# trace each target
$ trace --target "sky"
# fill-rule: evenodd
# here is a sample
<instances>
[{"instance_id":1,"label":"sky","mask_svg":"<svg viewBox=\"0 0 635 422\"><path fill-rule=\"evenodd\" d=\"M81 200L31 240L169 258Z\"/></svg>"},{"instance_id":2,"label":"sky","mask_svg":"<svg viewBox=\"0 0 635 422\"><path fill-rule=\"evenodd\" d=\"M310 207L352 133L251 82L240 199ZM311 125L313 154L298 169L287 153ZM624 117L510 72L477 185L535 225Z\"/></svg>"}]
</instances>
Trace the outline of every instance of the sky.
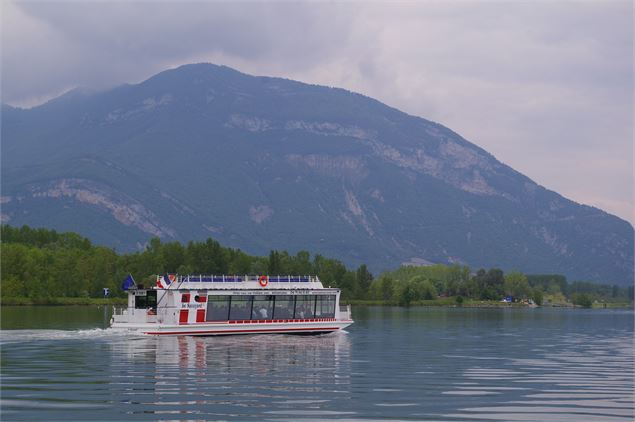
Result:
<instances>
[{"instance_id":1,"label":"sky","mask_svg":"<svg viewBox=\"0 0 635 422\"><path fill-rule=\"evenodd\" d=\"M575 201L600 208L635 224L634 165L633 1L610 0L505 2L477 0L463 1L231 1L27 1L3 0L1 4L2 34L2 102L21 107L32 107L75 87L104 89L125 83L138 83L165 69L198 61L225 65L250 74L285 77L309 83L339 87L371 96L393 107L445 125L536 182Z\"/></svg>"}]
</instances>

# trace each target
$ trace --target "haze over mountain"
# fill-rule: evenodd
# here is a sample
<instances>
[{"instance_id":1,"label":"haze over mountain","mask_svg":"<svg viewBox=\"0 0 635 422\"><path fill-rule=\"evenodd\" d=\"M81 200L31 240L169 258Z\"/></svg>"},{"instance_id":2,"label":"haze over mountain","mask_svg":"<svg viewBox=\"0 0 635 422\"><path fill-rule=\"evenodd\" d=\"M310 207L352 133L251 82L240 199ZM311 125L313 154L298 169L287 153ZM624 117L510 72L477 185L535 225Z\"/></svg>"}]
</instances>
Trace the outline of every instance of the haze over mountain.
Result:
<instances>
[{"instance_id":1,"label":"haze over mountain","mask_svg":"<svg viewBox=\"0 0 635 422\"><path fill-rule=\"evenodd\" d=\"M633 226L599 209L575 203L542 187L442 125L403 113L368 97L342 90L275 78L249 76L226 67L198 63L163 72L141 83L92 94L77 90L29 110L2 106L2 220L13 225L26 224L80 232L95 241L124 251L142 247L151 236L183 241L213 237L225 245L264 255L271 249L307 250L338 258L349 264L367 263L374 270L394 268L402 263L459 263L477 267L498 267L536 273L562 273L571 278L623 284L633 283Z\"/></svg>"}]
</instances>

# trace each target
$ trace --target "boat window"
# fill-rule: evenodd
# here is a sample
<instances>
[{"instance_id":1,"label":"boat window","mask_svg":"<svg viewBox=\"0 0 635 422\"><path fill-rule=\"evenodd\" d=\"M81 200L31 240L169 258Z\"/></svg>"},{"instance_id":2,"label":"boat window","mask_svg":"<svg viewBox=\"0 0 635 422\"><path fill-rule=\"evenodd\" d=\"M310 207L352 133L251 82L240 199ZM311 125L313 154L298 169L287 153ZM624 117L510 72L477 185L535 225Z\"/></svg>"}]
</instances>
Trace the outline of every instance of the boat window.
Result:
<instances>
[{"instance_id":1,"label":"boat window","mask_svg":"<svg viewBox=\"0 0 635 422\"><path fill-rule=\"evenodd\" d=\"M206 320L209 321L227 321L229 318L229 314L230 296L209 296L207 305Z\"/></svg>"},{"instance_id":2,"label":"boat window","mask_svg":"<svg viewBox=\"0 0 635 422\"><path fill-rule=\"evenodd\" d=\"M331 318L335 317L335 299L336 299L335 295L323 295L317 296L316 311L316 317L321 318Z\"/></svg>"},{"instance_id":3,"label":"boat window","mask_svg":"<svg viewBox=\"0 0 635 422\"><path fill-rule=\"evenodd\" d=\"M232 296L230 304L230 314L229 319L234 320L250 320L251 315L253 296Z\"/></svg>"},{"instance_id":4,"label":"boat window","mask_svg":"<svg viewBox=\"0 0 635 422\"><path fill-rule=\"evenodd\" d=\"M135 303L135 308L137 309L156 308L157 304L157 291L153 290L148 290L144 296L138 295L134 295Z\"/></svg>"},{"instance_id":5,"label":"boat window","mask_svg":"<svg viewBox=\"0 0 635 422\"><path fill-rule=\"evenodd\" d=\"M305 295L297 296L296 302L295 313L295 318L300 319L313 318L315 314L315 300L316 296Z\"/></svg>"},{"instance_id":6,"label":"boat window","mask_svg":"<svg viewBox=\"0 0 635 422\"><path fill-rule=\"evenodd\" d=\"M295 296L289 295L275 295L275 303L273 317L276 319L294 319L295 300Z\"/></svg>"},{"instance_id":7,"label":"boat window","mask_svg":"<svg viewBox=\"0 0 635 422\"><path fill-rule=\"evenodd\" d=\"M252 313L251 320L263 320L272 319L273 314L274 296L270 295L264 295L262 296L254 296L253 301Z\"/></svg>"}]
</instances>

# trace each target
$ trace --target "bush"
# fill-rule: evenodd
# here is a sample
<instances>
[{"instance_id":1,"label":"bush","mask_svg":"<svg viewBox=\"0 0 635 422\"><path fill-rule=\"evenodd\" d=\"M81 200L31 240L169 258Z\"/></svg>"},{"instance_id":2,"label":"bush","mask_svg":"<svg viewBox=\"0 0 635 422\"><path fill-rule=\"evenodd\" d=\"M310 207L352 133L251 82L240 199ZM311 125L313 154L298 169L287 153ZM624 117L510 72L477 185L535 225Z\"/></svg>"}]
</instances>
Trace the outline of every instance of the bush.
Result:
<instances>
[{"instance_id":1,"label":"bush","mask_svg":"<svg viewBox=\"0 0 635 422\"><path fill-rule=\"evenodd\" d=\"M593 303L593 299L591 295L584 293L577 293L573 295L573 303L580 306L584 308L591 308Z\"/></svg>"},{"instance_id":2,"label":"bush","mask_svg":"<svg viewBox=\"0 0 635 422\"><path fill-rule=\"evenodd\" d=\"M543 303L543 293L541 289L537 287L533 289L532 290L532 297L531 297L535 303L537 305L541 306Z\"/></svg>"}]
</instances>

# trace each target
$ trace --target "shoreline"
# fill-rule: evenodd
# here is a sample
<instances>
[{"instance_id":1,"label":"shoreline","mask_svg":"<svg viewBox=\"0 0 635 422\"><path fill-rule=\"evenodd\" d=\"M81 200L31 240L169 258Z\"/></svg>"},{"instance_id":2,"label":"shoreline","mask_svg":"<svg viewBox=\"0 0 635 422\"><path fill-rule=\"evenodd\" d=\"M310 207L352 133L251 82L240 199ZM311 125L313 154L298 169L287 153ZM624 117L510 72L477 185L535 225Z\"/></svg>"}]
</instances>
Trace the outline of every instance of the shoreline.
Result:
<instances>
[{"instance_id":1,"label":"shoreline","mask_svg":"<svg viewBox=\"0 0 635 422\"><path fill-rule=\"evenodd\" d=\"M584 309L584 307L570 303L550 303L537 306L532 306L522 303L509 303L496 301L476 300L466 300L461 304L457 304L454 299L448 300L446 297L441 299L425 300L412 302L408 307L436 307L459 308L469 308L492 309L496 308L505 309L519 309L546 308ZM341 304L360 306L392 306L401 307L398 303L378 300L342 300ZM614 303L594 303L591 307L586 309L635 309L634 303L618 302Z\"/></svg>"},{"instance_id":2,"label":"shoreline","mask_svg":"<svg viewBox=\"0 0 635 422\"><path fill-rule=\"evenodd\" d=\"M34 299L26 298L17 298L4 298L0 299L0 306L111 306L123 306L127 305L127 298L80 298L58 297ZM444 298L438 299L426 300L411 302L407 307L433 307L456 308L491 309L526 309L534 307L527 304L519 303L509 303L496 301L474 300L466 300L461 304L457 304L454 299ZM354 300L342 300L341 305L365 306L371 306L402 307L397 303L389 301L352 299ZM634 303L594 303L592 307L587 309L635 309ZM537 307L554 308L582 309L584 307L568 303L549 303Z\"/></svg>"},{"instance_id":3,"label":"shoreline","mask_svg":"<svg viewBox=\"0 0 635 422\"><path fill-rule=\"evenodd\" d=\"M41 298L37 299L12 297L14 298L2 298L0 301L0 306L82 306L93 305L97 306L110 305L127 305L127 298L85 298L61 297Z\"/></svg>"}]
</instances>

